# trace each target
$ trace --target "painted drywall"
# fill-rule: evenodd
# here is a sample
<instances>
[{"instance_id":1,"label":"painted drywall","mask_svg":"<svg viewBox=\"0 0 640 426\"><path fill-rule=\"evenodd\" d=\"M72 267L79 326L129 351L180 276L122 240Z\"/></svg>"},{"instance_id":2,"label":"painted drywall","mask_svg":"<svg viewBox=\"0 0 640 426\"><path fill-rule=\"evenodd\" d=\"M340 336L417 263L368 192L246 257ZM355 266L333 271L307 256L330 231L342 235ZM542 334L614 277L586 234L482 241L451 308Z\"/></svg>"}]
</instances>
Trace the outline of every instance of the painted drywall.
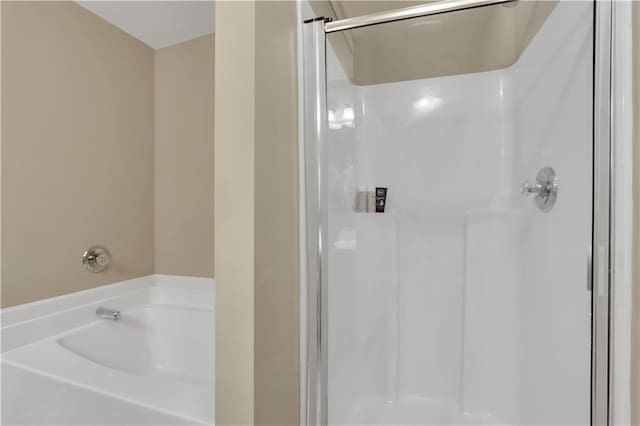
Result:
<instances>
[{"instance_id":1,"label":"painted drywall","mask_svg":"<svg viewBox=\"0 0 640 426\"><path fill-rule=\"evenodd\" d=\"M2 2L2 247L2 306L9 306L154 273L153 179L154 119L153 90L154 58L152 49L72 2ZM103 273L91 274L82 267L81 256L90 245L103 245L111 251L112 265Z\"/></svg>"},{"instance_id":2,"label":"painted drywall","mask_svg":"<svg viewBox=\"0 0 640 426\"><path fill-rule=\"evenodd\" d=\"M633 31L632 35L633 51L633 135L634 169L633 188L634 210L634 231L633 254L635 258L633 265L631 345L631 367L630 390L631 424L640 426L640 3L634 2L632 6Z\"/></svg>"},{"instance_id":3,"label":"painted drywall","mask_svg":"<svg viewBox=\"0 0 640 426\"><path fill-rule=\"evenodd\" d=\"M2 129L2 103L0 100L0 224L2 224L2 187L1 183L3 174L2 163L2 157L3 159L1 145L2 147L2 136L4 133ZM2 84L1 84L3 72L3 65L2 55L0 52L0 99L3 99L2 94ZM0 308L2 305L2 265L1 259L0 261ZM3 40L1 28L2 22L2 8L0 4L0 50L1 52L2 40ZM0 259L2 258L2 226L0 225Z\"/></svg>"},{"instance_id":4,"label":"painted drywall","mask_svg":"<svg viewBox=\"0 0 640 426\"><path fill-rule=\"evenodd\" d=\"M557 3L553 1L528 1L478 8L461 12L451 13L352 30L354 41L354 80L357 85L364 85L480 72L504 68L514 64Z\"/></svg>"},{"instance_id":5,"label":"painted drywall","mask_svg":"<svg viewBox=\"0 0 640 426\"><path fill-rule=\"evenodd\" d=\"M215 389L215 425L254 425L254 331L255 323L254 276L255 153L255 20L255 4L251 1L236 2L220 1L216 6L215 71L215 133L215 245L216 296L215 300L216 322Z\"/></svg>"},{"instance_id":6,"label":"painted drywall","mask_svg":"<svg viewBox=\"0 0 640 426\"><path fill-rule=\"evenodd\" d=\"M156 50L155 55L155 273L210 277L214 276L214 96L214 35L210 34L187 42Z\"/></svg>"},{"instance_id":7,"label":"painted drywall","mask_svg":"<svg viewBox=\"0 0 640 426\"><path fill-rule=\"evenodd\" d=\"M255 194L255 272L255 371L255 425L298 426L299 414L299 255L298 188L298 120L297 63L297 18L296 3L288 1L257 1L255 45Z\"/></svg>"},{"instance_id":8,"label":"painted drywall","mask_svg":"<svg viewBox=\"0 0 640 426\"><path fill-rule=\"evenodd\" d=\"M216 102L215 157L216 333L216 425L250 424L295 425L299 420L298 267L297 83L296 64L296 2L223 2L217 3L216 22L216 71L215 94Z\"/></svg>"}]
</instances>

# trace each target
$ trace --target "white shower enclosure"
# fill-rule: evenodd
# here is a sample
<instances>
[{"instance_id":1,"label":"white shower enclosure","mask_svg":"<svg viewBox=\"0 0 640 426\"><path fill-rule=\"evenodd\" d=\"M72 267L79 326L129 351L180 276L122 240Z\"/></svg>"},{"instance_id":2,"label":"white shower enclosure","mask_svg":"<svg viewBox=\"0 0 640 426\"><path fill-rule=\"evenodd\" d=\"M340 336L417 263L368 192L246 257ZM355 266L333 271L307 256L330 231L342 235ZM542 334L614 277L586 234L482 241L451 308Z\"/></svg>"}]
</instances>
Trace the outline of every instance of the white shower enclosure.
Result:
<instances>
[{"instance_id":1,"label":"white shower enclosure","mask_svg":"<svg viewBox=\"0 0 640 426\"><path fill-rule=\"evenodd\" d=\"M545 12L534 11L521 20L510 1L455 0L335 22L320 18L304 23L305 149L306 243L306 357L305 420L308 425L461 425L465 424L562 425L608 424L608 404L609 229L611 2L568 1L544 5ZM481 52L452 52L445 34L434 44L447 19L471 19L461 14L478 13L478 7L485 8L486 29L499 22L507 28L502 34L529 34L516 40L494 39L495 45L484 44ZM385 212L367 211L367 199L375 188L387 188ZM493 65L494 48L518 51L512 63ZM472 27L458 29L467 38L489 38ZM530 25L537 18L540 25L519 32L518 26ZM458 72L448 72L456 61L463 63Z\"/></svg>"}]
</instances>

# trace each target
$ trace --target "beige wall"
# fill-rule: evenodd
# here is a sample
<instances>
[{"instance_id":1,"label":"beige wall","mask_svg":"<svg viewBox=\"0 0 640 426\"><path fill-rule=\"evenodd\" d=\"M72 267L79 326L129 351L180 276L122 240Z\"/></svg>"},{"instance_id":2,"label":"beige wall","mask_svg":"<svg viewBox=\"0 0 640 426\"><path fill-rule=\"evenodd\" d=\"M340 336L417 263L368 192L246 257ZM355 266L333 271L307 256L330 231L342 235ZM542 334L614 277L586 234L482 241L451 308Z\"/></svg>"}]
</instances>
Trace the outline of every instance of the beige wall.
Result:
<instances>
[{"instance_id":1,"label":"beige wall","mask_svg":"<svg viewBox=\"0 0 640 426\"><path fill-rule=\"evenodd\" d=\"M361 28L332 34L328 38L348 75L356 85L365 85L487 71L508 67L518 59L536 33L556 6L557 1L525 1L471 9L463 12L451 13ZM425 1L354 1L312 0L311 4L316 15L340 19L420 4Z\"/></svg>"},{"instance_id":2,"label":"beige wall","mask_svg":"<svg viewBox=\"0 0 640 426\"><path fill-rule=\"evenodd\" d=\"M277 425L298 425L299 413L298 258L297 137L296 2L237 2L223 1L216 4L216 20L216 148L215 212L216 230L216 425L242 424Z\"/></svg>"},{"instance_id":3,"label":"beige wall","mask_svg":"<svg viewBox=\"0 0 640 426\"><path fill-rule=\"evenodd\" d=\"M2 126L2 102L0 101L0 224L2 223L2 193L1 176L3 175L2 164L2 133L3 135ZM3 64L1 51L2 38L2 8L0 3L0 82L2 82L2 64ZM2 263L0 260L0 307L2 307L2 290ZM0 259L2 259L2 227L0 226ZM0 100L2 99L2 84L0 83Z\"/></svg>"},{"instance_id":4,"label":"beige wall","mask_svg":"<svg viewBox=\"0 0 640 426\"><path fill-rule=\"evenodd\" d=\"M510 4L478 8L462 12L445 14L408 21L401 21L380 26L368 27L351 31L354 39L354 82L359 85L365 85L404 80L420 79L488 71L508 67L515 63L556 5L555 1L527 1Z\"/></svg>"},{"instance_id":5,"label":"beige wall","mask_svg":"<svg viewBox=\"0 0 640 426\"><path fill-rule=\"evenodd\" d=\"M216 5L216 20L215 103L217 107L215 113L215 252L216 289L215 306L216 317L215 354L215 422L216 426L233 425L252 425L254 420L254 182L255 129L254 116L255 94L255 4L250 1L219 1Z\"/></svg>"},{"instance_id":6,"label":"beige wall","mask_svg":"<svg viewBox=\"0 0 640 426\"><path fill-rule=\"evenodd\" d=\"M10 306L158 272L213 277L213 81L214 43L213 34L153 52L151 48L72 2L2 2L2 159L2 306ZM114 262L104 273L89 274L80 263L82 252L93 243L109 248Z\"/></svg>"},{"instance_id":7,"label":"beige wall","mask_svg":"<svg viewBox=\"0 0 640 426\"><path fill-rule=\"evenodd\" d=\"M156 273L213 277L214 267L214 109L214 35L210 34L187 42L157 50L155 56L155 267Z\"/></svg>"},{"instance_id":8,"label":"beige wall","mask_svg":"<svg viewBox=\"0 0 640 426\"><path fill-rule=\"evenodd\" d=\"M633 83L634 145L634 183L633 190L635 223L633 252L636 260L633 264L632 309L632 325L631 330L632 334L631 373L631 424L640 426L640 3L634 2L633 7Z\"/></svg>"},{"instance_id":9,"label":"beige wall","mask_svg":"<svg viewBox=\"0 0 640 426\"><path fill-rule=\"evenodd\" d=\"M153 77L154 57L153 50L72 2L10 2L2 1L2 284L2 306L8 306L89 288L111 282L154 273L153 180ZM92 244L103 245L111 251L113 262L108 270L99 274L90 274L81 266L81 254Z\"/></svg>"},{"instance_id":10,"label":"beige wall","mask_svg":"<svg viewBox=\"0 0 640 426\"><path fill-rule=\"evenodd\" d=\"M299 250L298 191L298 127L296 29L297 16L295 2L283 1L257 1L255 14L261 18L256 20L255 133L255 272L255 425L298 425L299 415Z\"/></svg>"}]
</instances>

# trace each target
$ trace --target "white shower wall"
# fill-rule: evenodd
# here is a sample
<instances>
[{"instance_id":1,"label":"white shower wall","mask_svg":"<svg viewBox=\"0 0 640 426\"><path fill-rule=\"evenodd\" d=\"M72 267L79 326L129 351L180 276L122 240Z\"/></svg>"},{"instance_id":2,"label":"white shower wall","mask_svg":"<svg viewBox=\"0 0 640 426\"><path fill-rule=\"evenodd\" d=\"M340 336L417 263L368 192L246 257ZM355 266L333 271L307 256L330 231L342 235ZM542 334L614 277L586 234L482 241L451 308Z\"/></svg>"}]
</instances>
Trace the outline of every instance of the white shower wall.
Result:
<instances>
[{"instance_id":1,"label":"white shower wall","mask_svg":"<svg viewBox=\"0 0 640 426\"><path fill-rule=\"evenodd\" d=\"M498 71L356 87L345 77L333 52L328 48L329 162L329 424L454 423L525 423L586 424L589 418L590 298L586 285L586 254L591 230L592 4L588 2L560 3L515 65ZM561 182L558 203L552 212L544 214L518 192L521 182L533 179L540 167L554 166ZM356 189L376 186L389 187L386 214L354 213Z\"/></svg>"},{"instance_id":2,"label":"white shower wall","mask_svg":"<svg viewBox=\"0 0 640 426\"><path fill-rule=\"evenodd\" d=\"M522 57L513 67L515 138L517 145L514 167L517 180L531 179L540 167L547 165L555 167L559 181L558 202L551 213L541 215L529 204L525 210L524 223L521 236L523 269L520 275L520 291L522 326L522 382L519 389L521 422L540 424L589 424L590 373L590 330L591 295L587 288L587 253L591 238L592 215L593 83L593 2L569 1L558 6Z\"/></svg>"}]
</instances>

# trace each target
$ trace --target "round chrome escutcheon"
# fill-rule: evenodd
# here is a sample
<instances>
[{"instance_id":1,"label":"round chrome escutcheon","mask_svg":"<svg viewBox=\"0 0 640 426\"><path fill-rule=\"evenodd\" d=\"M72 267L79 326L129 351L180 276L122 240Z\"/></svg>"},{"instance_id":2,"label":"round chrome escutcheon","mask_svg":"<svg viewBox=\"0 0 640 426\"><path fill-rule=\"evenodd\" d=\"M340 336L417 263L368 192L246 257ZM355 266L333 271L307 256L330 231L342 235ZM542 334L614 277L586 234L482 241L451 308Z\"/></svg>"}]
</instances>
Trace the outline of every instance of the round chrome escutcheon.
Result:
<instances>
[{"instance_id":1,"label":"round chrome escutcheon","mask_svg":"<svg viewBox=\"0 0 640 426\"><path fill-rule=\"evenodd\" d=\"M108 252L105 248L101 247L92 247L84 252L82 260L83 266L89 271L93 273L101 272L109 265L110 261L110 256Z\"/></svg>"},{"instance_id":2,"label":"round chrome escutcheon","mask_svg":"<svg viewBox=\"0 0 640 426\"><path fill-rule=\"evenodd\" d=\"M551 211L555 204L558 192L558 179L554 170L552 167L546 166L539 171L536 178L537 183L540 184L541 189L535 198L535 203L543 212L547 212Z\"/></svg>"}]
</instances>

